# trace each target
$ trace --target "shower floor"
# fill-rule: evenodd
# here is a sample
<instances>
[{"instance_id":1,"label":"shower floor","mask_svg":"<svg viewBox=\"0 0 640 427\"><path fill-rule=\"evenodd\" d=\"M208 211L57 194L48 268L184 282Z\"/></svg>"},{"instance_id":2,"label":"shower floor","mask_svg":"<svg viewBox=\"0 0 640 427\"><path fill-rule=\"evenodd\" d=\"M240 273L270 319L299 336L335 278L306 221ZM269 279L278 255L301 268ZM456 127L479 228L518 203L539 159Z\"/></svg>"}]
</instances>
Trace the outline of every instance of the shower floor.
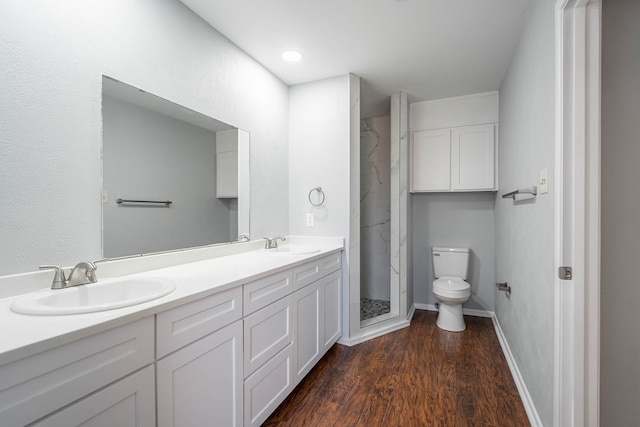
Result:
<instances>
[{"instance_id":1,"label":"shower floor","mask_svg":"<svg viewBox=\"0 0 640 427\"><path fill-rule=\"evenodd\" d=\"M365 320L373 318L390 312L390 301L372 299L368 298L361 298L360 313L360 321Z\"/></svg>"}]
</instances>

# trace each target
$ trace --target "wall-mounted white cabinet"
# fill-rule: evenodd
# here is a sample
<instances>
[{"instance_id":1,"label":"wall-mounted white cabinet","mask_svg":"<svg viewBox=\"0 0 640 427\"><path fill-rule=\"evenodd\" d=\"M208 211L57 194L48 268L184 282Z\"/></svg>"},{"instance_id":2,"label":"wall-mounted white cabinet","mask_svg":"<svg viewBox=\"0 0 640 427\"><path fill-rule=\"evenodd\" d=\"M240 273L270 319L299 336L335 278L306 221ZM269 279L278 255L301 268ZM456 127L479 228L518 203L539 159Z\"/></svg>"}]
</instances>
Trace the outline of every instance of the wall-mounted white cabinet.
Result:
<instances>
[{"instance_id":1,"label":"wall-mounted white cabinet","mask_svg":"<svg viewBox=\"0 0 640 427\"><path fill-rule=\"evenodd\" d=\"M495 126L491 124L414 132L412 136L411 147L412 170L411 179L411 192L480 191L490 191L495 190Z\"/></svg>"},{"instance_id":2,"label":"wall-mounted white cabinet","mask_svg":"<svg viewBox=\"0 0 640 427\"><path fill-rule=\"evenodd\" d=\"M216 133L216 194L217 198L238 198L238 129L222 131Z\"/></svg>"},{"instance_id":3,"label":"wall-mounted white cabinet","mask_svg":"<svg viewBox=\"0 0 640 427\"><path fill-rule=\"evenodd\" d=\"M428 102L412 104L410 154L411 173L410 180L410 192L496 191L497 184L497 93L488 93Z\"/></svg>"}]
</instances>

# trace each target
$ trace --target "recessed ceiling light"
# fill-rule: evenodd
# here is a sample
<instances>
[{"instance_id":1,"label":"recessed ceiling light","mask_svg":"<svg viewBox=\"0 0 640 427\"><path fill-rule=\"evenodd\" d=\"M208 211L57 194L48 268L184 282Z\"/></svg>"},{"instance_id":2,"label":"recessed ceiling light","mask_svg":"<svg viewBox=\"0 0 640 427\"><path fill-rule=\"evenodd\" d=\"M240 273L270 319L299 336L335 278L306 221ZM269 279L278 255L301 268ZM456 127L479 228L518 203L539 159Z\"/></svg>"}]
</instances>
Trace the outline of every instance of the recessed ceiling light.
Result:
<instances>
[{"instance_id":1,"label":"recessed ceiling light","mask_svg":"<svg viewBox=\"0 0 640 427\"><path fill-rule=\"evenodd\" d=\"M302 59L302 55L300 52L292 50L287 50L289 51L284 51L282 54L282 58L287 61L294 62L298 61Z\"/></svg>"}]
</instances>

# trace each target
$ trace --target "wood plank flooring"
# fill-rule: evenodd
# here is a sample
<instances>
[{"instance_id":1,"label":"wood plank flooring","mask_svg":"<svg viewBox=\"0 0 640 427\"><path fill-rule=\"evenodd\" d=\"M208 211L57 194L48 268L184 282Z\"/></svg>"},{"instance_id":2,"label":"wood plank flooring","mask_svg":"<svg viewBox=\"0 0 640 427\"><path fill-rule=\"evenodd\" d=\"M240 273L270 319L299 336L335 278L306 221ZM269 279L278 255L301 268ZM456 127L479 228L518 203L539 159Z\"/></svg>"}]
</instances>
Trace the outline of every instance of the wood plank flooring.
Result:
<instances>
[{"instance_id":1,"label":"wood plank flooring","mask_svg":"<svg viewBox=\"0 0 640 427\"><path fill-rule=\"evenodd\" d=\"M335 345L262 426L299 426L303 427L348 426L387 427L404 426L485 426L489 427L530 426L528 419L490 319L464 316L468 329L461 333L444 332L436 326L437 313L417 310L410 327L386 335L352 347Z\"/></svg>"}]
</instances>

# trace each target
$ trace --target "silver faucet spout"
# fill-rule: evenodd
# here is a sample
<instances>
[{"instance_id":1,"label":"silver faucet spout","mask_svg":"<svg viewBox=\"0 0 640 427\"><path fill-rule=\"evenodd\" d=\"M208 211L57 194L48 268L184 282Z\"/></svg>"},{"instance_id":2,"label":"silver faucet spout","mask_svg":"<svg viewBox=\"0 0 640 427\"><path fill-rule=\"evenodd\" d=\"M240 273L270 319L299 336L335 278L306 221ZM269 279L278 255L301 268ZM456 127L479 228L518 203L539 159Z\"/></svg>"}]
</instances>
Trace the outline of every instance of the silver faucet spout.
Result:
<instances>
[{"instance_id":1,"label":"silver faucet spout","mask_svg":"<svg viewBox=\"0 0 640 427\"><path fill-rule=\"evenodd\" d=\"M265 249L275 249L279 246L277 240L286 241L286 237L279 235L272 238L269 238L265 237L266 240L265 245Z\"/></svg>"},{"instance_id":2,"label":"silver faucet spout","mask_svg":"<svg viewBox=\"0 0 640 427\"><path fill-rule=\"evenodd\" d=\"M97 282L97 278L95 272L97 268L95 264L89 261L84 261L77 264L72 270L69 276L66 287L69 287L87 284Z\"/></svg>"}]
</instances>

